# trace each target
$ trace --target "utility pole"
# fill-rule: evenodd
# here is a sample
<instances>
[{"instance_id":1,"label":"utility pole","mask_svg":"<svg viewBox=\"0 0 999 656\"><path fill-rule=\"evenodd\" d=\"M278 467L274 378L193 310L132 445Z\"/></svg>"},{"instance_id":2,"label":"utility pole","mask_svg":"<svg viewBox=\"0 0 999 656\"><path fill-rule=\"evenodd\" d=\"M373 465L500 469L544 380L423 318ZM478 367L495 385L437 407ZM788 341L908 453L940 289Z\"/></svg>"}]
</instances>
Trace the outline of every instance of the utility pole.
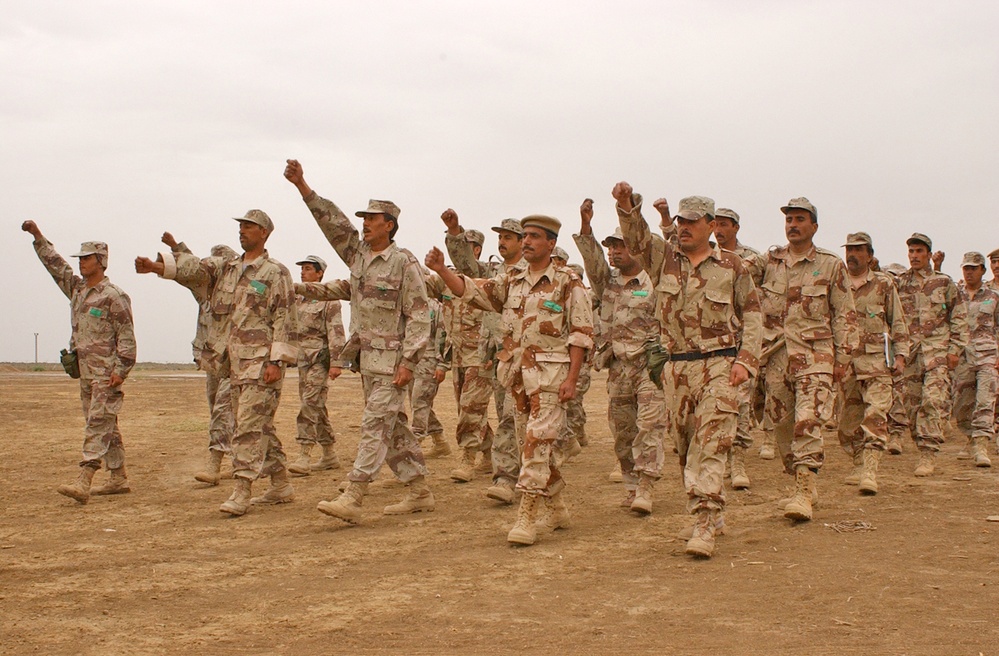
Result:
<instances>
[{"instance_id":1,"label":"utility pole","mask_svg":"<svg viewBox=\"0 0 999 656\"><path fill-rule=\"evenodd\" d=\"M39 333L35 332L34 335L34 361L36 365L38 362L38 337Z\"/></svg>"}]
</instances>

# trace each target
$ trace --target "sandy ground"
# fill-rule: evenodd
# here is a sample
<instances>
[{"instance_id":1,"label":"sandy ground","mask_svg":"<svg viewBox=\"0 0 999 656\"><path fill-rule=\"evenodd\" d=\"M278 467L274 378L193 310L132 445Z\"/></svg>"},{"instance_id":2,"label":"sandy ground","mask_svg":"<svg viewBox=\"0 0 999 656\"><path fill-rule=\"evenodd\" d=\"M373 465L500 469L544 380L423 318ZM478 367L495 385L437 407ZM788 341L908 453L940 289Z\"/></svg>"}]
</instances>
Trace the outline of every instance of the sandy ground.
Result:
<instances>
[{"instance_id":1,"label":"sandy ground","mask_svg":"<svg viewBox=\"0 0 999 656\"><path fill-rule=\"evenodd\" d=\"M544 536L533 548L510 547L504 539L516 511L484 499L485 477L460 486L446 477L457 457L431 462L437 512L398 517L383 516L380 509L404 493L386 470L365 501L365 524L351 528L314 510L318 500L332 498L344 469L296 479L297 501L228 519L216 509L232 490L230 480L214 488L193 481L206 447L206 405L200 376L139 371L127 383L122 422L133 494L94 498L85 507L55 493L55 487L76 477L82 426L77 383L58 373L0 372L5 459L0 470L0 654L62 654L564 653L757 654L999 654L999 524L985 521L999 512L996 470L980 470L954 458L959 446L953 433L932 479L913 478L914 449L885 461L877 497L862 497L841 482L849 467L845 455L828 440L828 463L820 476L821 505L812 522L796 526L781 517L774 504L792 484L775 463L750 458L751 491L729 492L728 527L711 561L691 560L674 534L688 524L676 461L670 456L653 515L642 519L618 507L623 488L607 480L613 466L604 377L598 374L586 401L590 446L565 469L573 521L572 528ZM334 383L330 404L343 460L351 461L362 407L359 377L350 375ZM292 455L298 381L291 377L279 412L277 429ZM454 427L455 409L449 379L442 388L437 405L444 425ZM875 530L839 533L833 525L865 521Z\"/></svg>"}]
</instances>

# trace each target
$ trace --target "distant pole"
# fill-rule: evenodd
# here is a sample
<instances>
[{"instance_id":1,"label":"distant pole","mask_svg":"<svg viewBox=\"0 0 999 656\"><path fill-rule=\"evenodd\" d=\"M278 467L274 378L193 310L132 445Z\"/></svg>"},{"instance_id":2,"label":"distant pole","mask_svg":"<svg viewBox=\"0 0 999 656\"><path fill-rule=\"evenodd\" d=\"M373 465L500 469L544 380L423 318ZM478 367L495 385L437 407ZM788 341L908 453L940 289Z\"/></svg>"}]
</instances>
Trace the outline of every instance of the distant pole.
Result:
<instances>
[{"instance_id":1,"label":"distant pole","mask_svg":"<svg viewBox=\"0 0 999 656\"><path fill-rule=\"evenodd\" d=\"M34 361L36 365L38 362L38 337L39 333L35 332L34 335Z\"/></svg>"}]
</instances>

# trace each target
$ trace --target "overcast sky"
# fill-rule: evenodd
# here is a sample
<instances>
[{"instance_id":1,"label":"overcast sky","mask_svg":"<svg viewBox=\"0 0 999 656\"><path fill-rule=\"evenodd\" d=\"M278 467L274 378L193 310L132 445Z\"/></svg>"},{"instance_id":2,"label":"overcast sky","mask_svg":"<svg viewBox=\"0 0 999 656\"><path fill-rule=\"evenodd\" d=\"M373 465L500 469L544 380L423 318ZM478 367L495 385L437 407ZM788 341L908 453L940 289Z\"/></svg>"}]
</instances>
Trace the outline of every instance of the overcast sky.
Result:
<instances>
[{"instance_id":1,"label":"overcast sky","mask_svg":"<svg viewBox=\"0 0 999 656\"><path fill-rule=\"evenodd\" d=\"M790 197L805 195L819 207L818 245L839 251L847 231L868 230L882 262L905 262L904 237L918 229L949 254L944 270L957 275L961 252L998 248L999 98L999 2L705 2L194 2L8 2L0 13L1 237L11 264L0 327L0 361L31 361L37 331L41 361L53 361L70 338L68 304L40 265L20 224L30 217L65 256L92 238L110 243L109 277L132 297L140 360L187 362L197 305L178 284L134 273L132 259L161 251L160 236L167 229L202 254L218 242L238 247L236 216L260 207L276 221L268 251L297 274L296 259L315 253L332 263L327 278L347 275L282 171L286 157L298 158L312 187L351 214L373 197L393 199L402 209L397 242L420 257L444 239L440 212L453 206L465 226L488 232L486 255L497 252L490 225L537 211L559 217L565 226L559 243L578 259L571 237L578 229L578 205L586 196L596 199L594 227L602 236L616 227L610 188L625 179L650 200L703 194L742 214L742 241L761 249L784 241L780 208Z\"/></svg>"}]
</instances>

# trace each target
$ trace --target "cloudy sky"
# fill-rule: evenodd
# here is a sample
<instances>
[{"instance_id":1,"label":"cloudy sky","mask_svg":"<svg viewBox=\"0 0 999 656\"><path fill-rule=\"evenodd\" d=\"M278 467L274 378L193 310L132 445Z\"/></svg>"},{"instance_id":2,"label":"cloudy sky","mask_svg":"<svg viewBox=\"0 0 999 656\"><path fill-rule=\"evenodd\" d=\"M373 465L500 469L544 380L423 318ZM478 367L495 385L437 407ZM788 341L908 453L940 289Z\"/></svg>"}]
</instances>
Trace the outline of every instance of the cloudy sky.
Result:
<instances>
[{"instance_id":1,"label":"cloudy sky","mask_svg":"<svg viewBox=\"0 0 999 656\"><path fill-rule=\"evenodd\" d=\"M610 188L625 179L648 198L706 195L742 214L742 240L761 249L783 241L781 205L793 196L807 195L819 208L818 244L838 250L847 231L869 230L882 262L905 261L904 237L915 230L928 233L949 256L944 270L957 275L961 252L999 247L998 207L999 5L993 2L710 1L686 2L211 2L165 1L80 3L7 0L0 15L1 237L11 264L0 327L0 361L32 361L35 332L42 361L53 361L69 339L68 305L39 263L20 224L31 218L67 256L88 239L110 243L110 278L132 296L141 361L189 361L197 306L176 283L134 274L133 257L157 253L165 229L203 254L218 242L238 247L236 217L253 207L266 210L276 222L269 253L286 264L313 252L332 262L329 277L347 274L282 172L285 158L299 158L314 189L350 212L364 207L369 197L393 199L403 209L397 241L422 258L431 245L443 243L442 210L453 206L466 227L488 228L503 218L544 211L566 224L560 243L576 258L570 235L578 229L578 204L588 195L596 200L595 229L609 234L615 226Z\"/></svg>"}]
</instances>

